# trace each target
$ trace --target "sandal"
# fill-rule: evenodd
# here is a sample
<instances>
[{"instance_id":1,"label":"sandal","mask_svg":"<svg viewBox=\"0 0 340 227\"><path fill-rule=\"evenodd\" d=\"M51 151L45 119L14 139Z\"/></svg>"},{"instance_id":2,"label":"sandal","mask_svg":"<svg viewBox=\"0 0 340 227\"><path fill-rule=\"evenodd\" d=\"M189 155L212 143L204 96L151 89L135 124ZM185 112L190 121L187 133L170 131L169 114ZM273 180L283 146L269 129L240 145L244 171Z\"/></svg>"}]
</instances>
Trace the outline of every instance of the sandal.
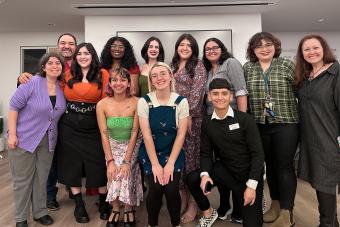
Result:
<instances>
[{"instance_id":1,"label":"sandal","mask_svg":"<svg viewBox=\"0 0 340 227\"><path fill-rule=\"evenodd\" d=\"M122 226L127 227L134 227L136 225L135 216L135 212L137 211L133 210L129 210L131 211L125 211L124 214L124 225ZM132 213L133 218L134 219L130 220L130 215L128 214Z\"/></svg>"},{"instance_id":2,"label":"sandal","mask_svg":"<svg viewBox=\"0 0 340 227\"><path fill-rule=\"evenodd\" d=\"M116 211L112 210L112 212L110 216L106 225L106 227L118 227L119 225L119 221L120 211Z\"/></svg>"}]
</instances>

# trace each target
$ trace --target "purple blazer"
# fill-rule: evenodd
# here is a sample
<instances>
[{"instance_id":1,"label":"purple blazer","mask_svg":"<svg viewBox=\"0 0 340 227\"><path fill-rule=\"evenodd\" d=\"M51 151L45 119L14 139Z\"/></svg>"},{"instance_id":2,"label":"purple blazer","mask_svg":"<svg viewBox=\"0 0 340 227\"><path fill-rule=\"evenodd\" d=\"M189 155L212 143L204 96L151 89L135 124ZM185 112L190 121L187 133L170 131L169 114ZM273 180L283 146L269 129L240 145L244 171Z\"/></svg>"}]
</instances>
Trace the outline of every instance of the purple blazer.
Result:
<instances>
[{"instance_id":1,"label":"purple blazer","mask_svg":"<svg viewBox=\"0 0 340 227\"><path fill-rule=\"evenodd\" d=\"M17 127L18 147L30 152L33 153L41 141L46 132L48 133L48 144L50 152L54 151L57 140L58 129L57 128L58 121L63 113L65 112L66 107L66 103L63 91L62 90L59 85L59 81L57 82L56 91L56 103L54 109L53 107L48 94L47 79L40 76L34 76L28 83L20 85L10 100L10 109L18 112Z\"/></svg>"}]
</instances>

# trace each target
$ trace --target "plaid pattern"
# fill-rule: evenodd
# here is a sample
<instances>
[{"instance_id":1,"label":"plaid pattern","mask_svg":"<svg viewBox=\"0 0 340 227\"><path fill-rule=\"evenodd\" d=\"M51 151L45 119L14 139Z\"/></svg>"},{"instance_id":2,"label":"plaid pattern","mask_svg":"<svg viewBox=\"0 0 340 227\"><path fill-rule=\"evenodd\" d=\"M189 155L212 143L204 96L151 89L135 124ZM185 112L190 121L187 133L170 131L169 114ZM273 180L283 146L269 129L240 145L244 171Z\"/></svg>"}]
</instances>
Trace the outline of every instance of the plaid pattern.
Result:
<instances>
[{"instance_id":1,"label":"plaid pattern","mask_svg":"<svg viewBox=\"0 0 340 227\"><path fill-rule=\"evenodd\" d=\"M293 84L295 72L295 66L293 62L288 59L280 58L274 58L272 61L270 74L268 78L269 84L268 86L270 95L271 95L273 104L273 110L275 113L275 117L268 117L268 123L298 123L299 119L296 100L293 88ZM263 103L265 99L265 84L263 78L263 71L259 62L248 62L242 67L244 68L245 78L249 95L249 103L250 113L254 116L256 123L265 123L265 119Z\"/></svg>"}]
</instances>

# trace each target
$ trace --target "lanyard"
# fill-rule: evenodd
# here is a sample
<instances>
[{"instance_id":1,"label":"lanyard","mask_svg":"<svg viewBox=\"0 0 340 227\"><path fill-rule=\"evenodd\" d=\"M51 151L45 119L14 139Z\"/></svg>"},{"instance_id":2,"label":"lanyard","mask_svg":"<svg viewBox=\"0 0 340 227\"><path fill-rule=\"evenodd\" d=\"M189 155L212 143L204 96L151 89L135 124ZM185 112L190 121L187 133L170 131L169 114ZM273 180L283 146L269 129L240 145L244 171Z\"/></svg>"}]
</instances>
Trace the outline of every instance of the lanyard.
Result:
<instances>
[{"instance_id":1,"label":"lanyard","mask_svg":"<svg viewBox=\"0 0 340 227\"><path fill-rule=\"evenodd\" d=\"M270 67L262 74L265 86L265 91L266 95L269 95L269 76L272 69L272 64L270 64Z\"/></svg>"}]
</instances>

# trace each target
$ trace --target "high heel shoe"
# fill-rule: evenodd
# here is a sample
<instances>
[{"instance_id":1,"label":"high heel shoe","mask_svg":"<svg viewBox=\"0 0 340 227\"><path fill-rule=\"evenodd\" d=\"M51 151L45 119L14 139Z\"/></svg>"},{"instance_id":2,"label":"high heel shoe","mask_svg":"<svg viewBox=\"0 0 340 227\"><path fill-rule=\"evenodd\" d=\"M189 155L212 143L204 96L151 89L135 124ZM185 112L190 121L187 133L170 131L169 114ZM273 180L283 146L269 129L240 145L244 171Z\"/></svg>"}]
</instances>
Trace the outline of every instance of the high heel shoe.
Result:
<instances>
[{"instance_id":1,"label":"high heel shoe","mask_svg":"<svg viewBox=\"0 0 340 227\"><path fill-rule=\"evenodd\" d=\"M134 227L136 225L135 216L135 212L137 211L133 210L129 210L131 211L125 211L124 214L124 225L122 226L127 227ZM134 219L130 220L130 215L128 214L132 213L133 218Z\"/></svg>"},{"instance_id":2,"label":"high heel shoe","mask_svg":"<svg viewBox=\"0 0 340 227\"><path fill-rule=\"evenodd\" d=\"M119 221L120 211L112 211L111 215L110 216L106 225L106 227L118 227L119 225Z\"/></svg>"}]
</instances>

